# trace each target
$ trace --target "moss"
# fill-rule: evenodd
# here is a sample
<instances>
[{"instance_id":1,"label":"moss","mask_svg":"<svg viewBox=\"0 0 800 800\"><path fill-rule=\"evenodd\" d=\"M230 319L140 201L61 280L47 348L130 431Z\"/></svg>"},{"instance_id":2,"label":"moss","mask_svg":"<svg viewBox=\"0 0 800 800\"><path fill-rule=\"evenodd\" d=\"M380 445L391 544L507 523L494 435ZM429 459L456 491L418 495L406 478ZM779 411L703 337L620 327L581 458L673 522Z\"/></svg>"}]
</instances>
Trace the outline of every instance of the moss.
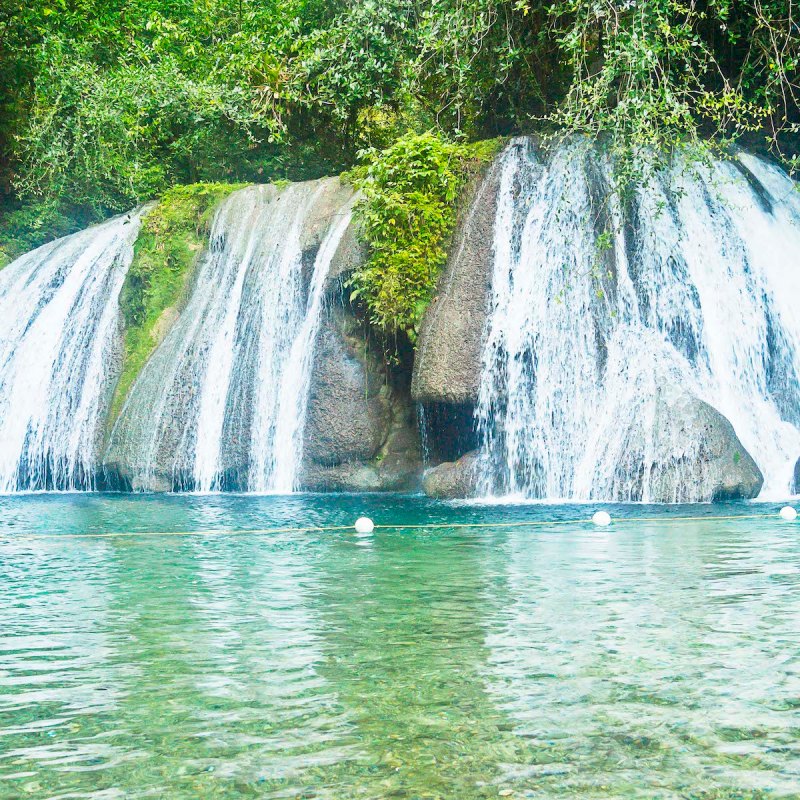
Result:
<instances>
[{"instance_id":1,"label":"moss","mask_svg":"<svg viewBox=\"0 0 800 800\"><path fill-rule=\"evenodd\" d=\"M166 310L177 305L183 297L199 255L204 247L213 213L220 200L245 184L201 183L170 188L162 197L154 209L145 217L135 247L134 257L120 295L120 304L124 325L124 351L123 368L117 383L111 408L110 423L115 420L134 381L160 340L159 321Z\"/></svg>"},{"instance_id":2,"label":"moss","mask_svg":"<svg viewBox=\"0 0 800 800\"><path fill-rule=\"evenodd\" d=\"M364 305L370 323L382 333L391 336L402 332L414 343L421 319L433 294L440 271L446 259L446 245L455 224L459 194L466 181L497 153L503 141L492 140L469 144L456 144L431 132L403 137L382 152L371 152L366 166L352 170L342 177L363 191L364 199L358 210L362 233L369 247L369 257L364 265L355 271L350 281L351 299Z\"/></svg>"}]
</instances>

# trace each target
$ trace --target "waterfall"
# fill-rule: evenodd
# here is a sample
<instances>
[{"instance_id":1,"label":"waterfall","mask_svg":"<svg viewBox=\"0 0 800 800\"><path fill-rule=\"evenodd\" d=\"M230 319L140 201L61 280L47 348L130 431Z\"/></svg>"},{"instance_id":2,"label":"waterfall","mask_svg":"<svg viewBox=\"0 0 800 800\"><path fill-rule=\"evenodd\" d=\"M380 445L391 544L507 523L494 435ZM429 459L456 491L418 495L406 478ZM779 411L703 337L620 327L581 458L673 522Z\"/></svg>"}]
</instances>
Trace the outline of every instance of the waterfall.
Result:
<instances>
[{"instance_id":1,"label":"waterfall","mask_svg":"<svg viewBox=\"0 0 800 800\"><path fill-rule=\"evenodd\" d=\"M297 316L292 322L294 333L282 364L275 358L272 363L262 362L262 375L257 385L256 416L252 434L254 462L254 472L250 482L251 490L259 492L289 492L297 488L298 473L303 453L303 438L314 351L320 322L325 285L329 267L341 240L351 220L351 207L349 203L330 226L323 239L314 261L307 303L296 303Z\"/></svg>"},{"instance_id":2,"label":"waterfall","mask_svg":"<svg viewBox=\"0 0 800 800\"><path fill-rule=\"evenodd\" d=\"M119 347L119 293L133 256L133 244L140 228L141 210L50 243L24 255L0 271L0 492L52 489L69 490L92 488L115 354Z\"/></svg>"},{"instance_id":3,"label":"waterfall","mask_svg":"<svg viewBox=\"0 0 800 800\"><path fill-rule=\"evenodd\" d=\"M691 435L664 433L662 399L689 394L714 407L731 422L739 439L764 474L763 498L788 495L795 461L800 455L800 315L795 307L800 293L800 197L792 180L776 166L741 151L730 159L697 164L678 158L638 187L631 199L612 192L612 164L602 151L576 139L545 157L526 139L513 140L501 157L501 186L495 223L493 276L476 419L482 443L483 493L497 496L648 501L659 474L655 451L672 453L675 464L687 464L701 455ZM692 484L689 476L673 500L708 500L708 486Z\"/></svg>"},{"instance_id":4,"label":"waterfall","mask_svg":"<svg viewBox=\"0 0 800 800\"><path fill-rule=\"evenodd\" d=\"M294 184L280 191L273 186L254 186L235 192L220 205L213 222L208 250L198 267L186 306L135 382L113 430L108 458L128 464L137 488L177 488L210 491L232 488L258 492L289 492L297 487L311 366L328 268L350 220L352 197L336 179ZM306 263L311 232L315 225L323 230L313 263Z\"/></svg>"}]
</instances>

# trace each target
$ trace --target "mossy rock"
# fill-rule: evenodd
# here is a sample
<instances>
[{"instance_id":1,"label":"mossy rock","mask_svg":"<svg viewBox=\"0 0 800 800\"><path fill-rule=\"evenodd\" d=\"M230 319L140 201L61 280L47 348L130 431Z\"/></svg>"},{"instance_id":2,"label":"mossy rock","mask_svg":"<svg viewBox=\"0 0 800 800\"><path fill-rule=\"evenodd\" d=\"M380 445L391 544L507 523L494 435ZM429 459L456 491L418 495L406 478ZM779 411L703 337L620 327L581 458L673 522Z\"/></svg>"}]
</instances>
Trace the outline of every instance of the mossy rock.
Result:
<instances>
[{"instance_id":1,"label":"mossy rock","mask_svg":"<svg viewBox=\"0 0 800 800\"><path fill-rule=\"evenodd\" d=\"M145 218L135 246L135 254L120 295L120 306L124 329L123 367L114 392L109 419L109 427L117 417L138 374L171 325L185 296L196 264L205 247L214 211L222 200L244 184L201 183L174 187L164 194Z\"/></svg>"}]
</instances>

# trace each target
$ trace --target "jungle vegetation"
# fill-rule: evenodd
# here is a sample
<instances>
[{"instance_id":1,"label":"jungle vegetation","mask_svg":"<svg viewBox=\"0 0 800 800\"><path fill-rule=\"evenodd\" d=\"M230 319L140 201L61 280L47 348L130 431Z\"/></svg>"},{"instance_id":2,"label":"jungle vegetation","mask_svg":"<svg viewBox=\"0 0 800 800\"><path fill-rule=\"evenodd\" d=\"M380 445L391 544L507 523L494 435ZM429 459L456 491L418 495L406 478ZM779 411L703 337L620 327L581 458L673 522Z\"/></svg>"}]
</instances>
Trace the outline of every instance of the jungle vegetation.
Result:
<instances>
[{"instance_id":1,"label":"jungle vegetation","mask_svg":"<svg viewBox=\"0 0 800 800\"><path fill-rule=\"evenodd\" d=\"M0 246L7 258L46 240L183 184L299 179L340 172L359 164L372 174L372 185L390 189L403 148L424 149L442 169L433 184L423 175L404 175L399 182L419 186L434 206L455 191L461 145L515 133L537 131L547 136L576 132L604 138L619 152L662 151L687 144L724 145L746 136L794 166L793 142L800 120L798 105L800 44L796 6L787 0L335 0L8 0L0 5ZM450 222L445 214L427 245L436 252ZM412 328L416 299L411 297L398 324Z\"/></svg>"}]
</instances>

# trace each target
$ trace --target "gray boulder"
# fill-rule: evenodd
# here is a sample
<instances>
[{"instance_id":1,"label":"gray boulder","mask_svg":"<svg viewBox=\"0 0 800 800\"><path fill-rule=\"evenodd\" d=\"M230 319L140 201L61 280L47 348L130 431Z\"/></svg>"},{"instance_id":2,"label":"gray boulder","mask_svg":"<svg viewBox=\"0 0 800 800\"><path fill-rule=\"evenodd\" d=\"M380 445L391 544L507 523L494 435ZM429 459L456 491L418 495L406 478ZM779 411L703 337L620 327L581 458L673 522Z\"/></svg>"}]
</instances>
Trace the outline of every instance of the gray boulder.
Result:
<instances>
[{"instance_id":1,"label":"gray boulder","mask_svg":"<svg viewBox=\"0 0 800 800\"><path fill-rule=\"evenodd\" d=\"M476 400L479 387L484 330L491 285L493 232L500 178L499 162L495 159L485 172L475 180L464 198L449 257L438 283L437 291L424 316L417 344L412 383L412 396L417 402L471 403Z\"/></svg>"},{"instance_id":2,"label":"gray boulder","mask_svg":"<svg viewBox=\"0 0 800 800\"><path fill-rule=\"evenodd\" d=\"M704 502L733 499L747 499L757 496L763 484L763 475L753 459L741 444L730 422L718 411L693 395L668 383L656 389L651 412L643 406L635 418L616 420L616 435L607 439L618 444L605 450L598 461L598 473L610 476L607 481L592 487L591 498L610 500L662 502Z\"/></svg>"},{"instance_id":3,"label":"gray boulder","mask_svg":"<svg viewBox=\"0 0 800 800\"><path fill-rule=\"evenodd\" d=\"M713 407L691 395L685 395L672 405L663 407L665 421L659 437L663 442L679 435L686 443L686 459L676 458L675 451L667 452L657 469L653 486L657 489L651 499L667 502L696 486L700 487L700 499L713 501L731 499L749 499L757 496L763 485L764 477L754 460L741 444L731 423Z\"/></svg>"},{"instance_id":4,"label":"gray boulder","mask_svg":"<svg viewBox=\"0 0 800 800\"><path fill-rule=\"evenodd\" d=\"M472 451L454 462L446 462L427 470L423 477L423 491L430 497L440 499L462 499L476 496L479 490L480 470L480 457L478 451Z\"/></svg>"}]
</instances>

